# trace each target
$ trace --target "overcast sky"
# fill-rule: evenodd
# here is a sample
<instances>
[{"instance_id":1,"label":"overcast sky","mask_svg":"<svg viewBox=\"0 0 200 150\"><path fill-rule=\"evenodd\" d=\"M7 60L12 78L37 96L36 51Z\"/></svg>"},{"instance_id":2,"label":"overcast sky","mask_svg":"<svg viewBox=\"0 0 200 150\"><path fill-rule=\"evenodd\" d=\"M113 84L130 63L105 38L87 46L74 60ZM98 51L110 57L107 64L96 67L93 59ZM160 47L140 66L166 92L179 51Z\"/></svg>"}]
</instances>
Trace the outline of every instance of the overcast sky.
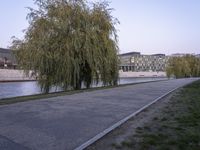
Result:
<instances>
[{"instance_id":1,"label":"overcast sky","mask_svg":"<svg viewBox=\"0 0 200 150\"><path fill-rule=\"evenodd\" d=\"M112 14L115 17L120 21L120 25L117 26L119 38L120 53L135 51L145 54L166 53L164 54L181 53L200 53L200 0L110 0L110 7L115 9ZM29 26L26 17L28 11L25 7L34 7L33 0L2 0L0 3L0 47L5 48L10 45L12 35L19 38L23 38L24 33L21 31Z\"/></svg>"}]
</instances>

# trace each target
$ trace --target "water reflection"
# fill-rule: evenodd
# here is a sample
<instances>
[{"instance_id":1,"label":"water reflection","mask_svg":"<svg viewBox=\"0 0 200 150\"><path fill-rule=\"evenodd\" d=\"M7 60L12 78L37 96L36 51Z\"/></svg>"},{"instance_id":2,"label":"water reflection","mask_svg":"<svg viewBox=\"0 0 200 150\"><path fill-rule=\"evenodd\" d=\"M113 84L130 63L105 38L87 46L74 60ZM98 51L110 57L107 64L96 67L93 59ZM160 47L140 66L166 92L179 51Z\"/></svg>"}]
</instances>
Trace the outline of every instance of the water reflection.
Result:
<instances>
[{"instance_id":1,"label":"water reflection","mask_svg":"<svg viewBox=\"0 0 200 150\"><path fill-rule=\"evenodd\" d=\"M14 82L0 83L0 98L12 97L16 96L27 95L37 94L41 93L39 86L38 87L37 82L33 81L31 82Z\"/></svg>"},{"instance_id":2,"label":"water reflection","mask_svg":"<svg viewBox=\"0 0 200 150\"><path fill-rule=\"evenodd\" d=\"M40 87L38 85L36 81L30 81L28 82L12 82L0 83L0 99L3 98L13 97L20 96L28 95L39 94L41 93ZM122 78L119 80L119 84L135 83L142 82L157 80L163 80L167 78ZM58 91L60 90L58 89L55 88L51 89L51 92ZM94 85L92 86L95 87L96 85ZM98 86L100 86L101 85L97 85Z\"/></svg>"}]
</instances>

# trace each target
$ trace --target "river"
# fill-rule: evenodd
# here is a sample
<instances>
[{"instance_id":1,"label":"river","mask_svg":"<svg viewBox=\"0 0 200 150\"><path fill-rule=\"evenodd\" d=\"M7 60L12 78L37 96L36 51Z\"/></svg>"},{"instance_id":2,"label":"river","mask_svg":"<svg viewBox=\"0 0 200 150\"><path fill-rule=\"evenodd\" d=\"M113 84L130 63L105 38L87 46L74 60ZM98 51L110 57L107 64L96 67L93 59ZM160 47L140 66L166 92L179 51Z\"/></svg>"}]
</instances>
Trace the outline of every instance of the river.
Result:
<instances>
[{"instance_id":1,"label":"river","mask_svg":"<svg viewBox=\"0 0 200 150\"><path fill-rule=\"evenodd\" d=\"M4 98L8 98L12 97L23 96L36 94L40 94L41 92L39 85L38 86L37 81L30 81L26 82L4 82L0 83L0 100ZM156 77L154 78L120 78L119 83L121 85L131 83L137 83L151 81L160 80L164 80L168 78L160 78ZM52 88L50 92L60 91L59 90L59 89ZM100 86L99 84L98 86Z\"/></svg>"}]
</instances>

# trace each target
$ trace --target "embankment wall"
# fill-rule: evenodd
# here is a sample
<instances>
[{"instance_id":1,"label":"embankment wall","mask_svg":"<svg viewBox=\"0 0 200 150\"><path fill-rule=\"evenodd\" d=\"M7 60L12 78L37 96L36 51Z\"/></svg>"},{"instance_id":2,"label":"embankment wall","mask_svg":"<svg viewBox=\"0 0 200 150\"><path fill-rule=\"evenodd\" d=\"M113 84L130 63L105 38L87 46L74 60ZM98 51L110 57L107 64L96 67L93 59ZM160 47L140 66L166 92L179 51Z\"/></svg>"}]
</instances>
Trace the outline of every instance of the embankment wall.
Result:
<instances>
[{"instance_id":1,"label":"embankment wall","mask_svg":"<svg viewBox=\"0 0 200 150\"><path fill-rule=\"evenodd\" d=\"M36 80L32 77L27 77L23 71L22 70L8 69L0 69L0 82L13 81L21 81L32 80Z\"/></svg>"},{"instance_id":2,"label":"embankment wall","mask_svg":"<svg viewBox=\"0 0 200 150\"><path fill-rule=\"evenodd\" d=\"M119 77L123 78L128 77L166 77L166 72L127 72L119 71Z\"/></svg>"}]
</instances>

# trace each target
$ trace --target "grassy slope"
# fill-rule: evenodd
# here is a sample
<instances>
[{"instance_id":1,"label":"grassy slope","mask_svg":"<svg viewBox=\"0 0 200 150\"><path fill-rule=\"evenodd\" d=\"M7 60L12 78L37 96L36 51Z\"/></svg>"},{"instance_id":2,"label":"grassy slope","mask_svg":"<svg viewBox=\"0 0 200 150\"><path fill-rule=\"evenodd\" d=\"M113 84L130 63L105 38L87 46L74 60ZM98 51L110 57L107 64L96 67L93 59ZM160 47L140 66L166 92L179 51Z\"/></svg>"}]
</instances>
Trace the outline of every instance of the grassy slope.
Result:
<instances>
[{"instance_id":1,"label":"grassy slope","mask_svg":"<svg viewBox=\"0 0 200 150\"><path fill-rule=\"evenodd\" d=\"M173 96L171 100L169 105L163 109L161 113L154 117L154 119L146 124L145 126L137 128L136 133L128 139L124 141L119 145L114 145L116 149L125 149L148 150L200 150L200 81L191 84L183 88L180 92Z\"/></svg>"}]
</instances>

